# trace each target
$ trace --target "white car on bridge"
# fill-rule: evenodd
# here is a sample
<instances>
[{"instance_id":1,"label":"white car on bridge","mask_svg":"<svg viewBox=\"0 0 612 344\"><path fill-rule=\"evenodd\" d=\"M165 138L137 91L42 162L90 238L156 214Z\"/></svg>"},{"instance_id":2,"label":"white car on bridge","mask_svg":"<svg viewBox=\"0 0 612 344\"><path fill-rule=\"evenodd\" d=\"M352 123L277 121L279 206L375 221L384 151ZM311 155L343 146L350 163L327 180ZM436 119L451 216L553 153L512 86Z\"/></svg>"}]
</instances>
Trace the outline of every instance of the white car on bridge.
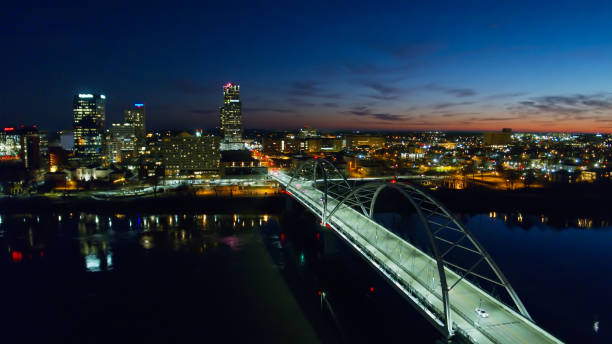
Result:
<instances>
[{"instance_id":1,"label":"white car on bridge","mask_svg":"<svg viewBox=\"0 0 612 344\"><path fill-rule=\"evenodd\" d=\"M489 316L489 315L486 311L481 308L476 308L475 311L477 314L479 316L483 318L488 318Z\"/></svg>"}]
</instances>

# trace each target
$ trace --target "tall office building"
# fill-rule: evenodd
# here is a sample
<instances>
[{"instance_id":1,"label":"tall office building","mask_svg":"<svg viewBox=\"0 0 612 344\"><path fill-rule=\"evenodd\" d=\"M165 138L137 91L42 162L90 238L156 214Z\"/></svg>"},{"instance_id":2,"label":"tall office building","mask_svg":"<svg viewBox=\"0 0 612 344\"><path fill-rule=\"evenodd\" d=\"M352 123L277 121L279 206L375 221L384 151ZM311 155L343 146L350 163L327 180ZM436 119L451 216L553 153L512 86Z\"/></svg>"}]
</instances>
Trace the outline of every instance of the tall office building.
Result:
<instances>
[{"instance_id":1,"label":"tall office building","mask_svg":"<svg viewBox=\"0 0 612 344\"><path fill-rule=\"evenodd\" d=\"M134 126L136 138L140 141L144 141L146 134L145 109L144 103L136 103L130 108L125 110L125 122L133 125Z\"/></svg>"},{"instance_id":2,"label":"tall office building","mask_svg":"<svg viewBox=\"0 0 612 344\"><path fill-rule=\"evenodd\" d=\"M240 86L237 84L228 83L223 86L224 96L224 103L220 110L220 127L224 137L221 143L221 150L239 150L244 148L244 145L242 141L242 119L240 95Z\"/></svg>"},{"instance_id":3,"label":"tall office building","mask_svg":"<svg viewBox=\"0 0 612 344\"><path fill-rule=\"evenodd\" d=\"M74 147L73 149L75 158L85 164L94 164L99 163L102 157L102 145L105 123L105 96L101 94L79 94L74 96L73 105L73 119Z\"/></svg>"}]
</instances>

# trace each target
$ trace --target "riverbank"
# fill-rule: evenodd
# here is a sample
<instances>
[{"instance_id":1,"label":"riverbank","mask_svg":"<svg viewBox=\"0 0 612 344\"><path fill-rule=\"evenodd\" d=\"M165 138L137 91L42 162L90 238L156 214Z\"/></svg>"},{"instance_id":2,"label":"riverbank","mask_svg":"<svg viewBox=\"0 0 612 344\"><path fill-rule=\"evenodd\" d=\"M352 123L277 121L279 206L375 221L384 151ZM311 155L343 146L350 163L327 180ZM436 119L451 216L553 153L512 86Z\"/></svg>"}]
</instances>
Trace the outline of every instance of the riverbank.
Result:
<instances>
[{"instance_id":1,"label":"riverbank","mask_svg":"<svg viewBox=\"0 0 612 344\"><path fill-rule=\"evenodd\" d=\"M55 196L5 197L0 199L0 209L7 211L60 211L67 210L128 212L187 212L210 211L222 213L231 213L238 209L243 212L279 212L283 206L283 195L274 192L264 193L236 192L198 193L188 190L181 192L169 192L138 196L116 197L104 199L88 194L72 194L67 197ZM593 183L556 186L544 188L509 190L497 190L481 187L459 190L439 189L429 193L454 212L472 213L481 212L515 212L558 215L569 214L573 216L609 216L608 195L612 194L612 183Z\"/></svg>"},{"instance_id":2,"label":"riverbank","mask_svg":"<svg viewBox=\"0 0 612 344\"><path fill-rule=\"evenodd\" d=\"M431 194L453 211L464 212L487 212L494 211L513 212L561 214L570 213L574 216L599 216L610 215L608 203L610 194L612 194L612 183L594 183L592 184L580 184L556 186L543 188L512 190L494 190L487 188L473 188L461 190L437 190Z\"/></svg>"},{"instance_id":3,"label":"riverbank","mask_svg":"<svg viewBox=\"0 0 612 344\"><path fill-rule=\"evenodd\" d=\"M58 197L36 196L25 198L0 198L0 209L6 212L59 211L84 211L130 213L139 212L161 213L176 212L199 212L234 213L237 209L242 213L278 212L282 208L283 200L281 196L275 195L266 197L232 196L195 196L191 194L171 193L173 194L162 194L155 196L147 196L105 199L97 199L90 197Z\"/></svg>"}]
</instances>

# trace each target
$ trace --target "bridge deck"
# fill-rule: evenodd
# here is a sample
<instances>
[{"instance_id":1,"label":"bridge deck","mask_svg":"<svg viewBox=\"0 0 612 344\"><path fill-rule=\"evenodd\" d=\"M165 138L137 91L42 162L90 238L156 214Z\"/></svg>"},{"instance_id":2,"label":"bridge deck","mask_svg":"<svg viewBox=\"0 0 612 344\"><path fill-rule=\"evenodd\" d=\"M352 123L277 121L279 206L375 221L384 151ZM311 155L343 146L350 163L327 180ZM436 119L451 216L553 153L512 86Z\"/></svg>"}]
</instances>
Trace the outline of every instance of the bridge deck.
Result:
<instances>
[{"instance_id":1,"label":"bridge deck","mask_svg":"<svg viewBox=\"0 0 612 344\"><path fill-rule=\"evenodd\" d=\"M411 301L414 306L426 316L431 323L441 328L445 328L442 322L444 313L440 283L438 278L436 261L428 255L356 210L343 205L327 223L342 237ZM560 341L518 313L497 300L465 279L455 285L449 293L451 304L451 317L454 323L454 328L464 337L476 343L561 343ZM286 189L293 197L320 217L323 207L321 200L323 193L312 186L312 182L295 181ZM278 171L271 176L284 186L289 183L290 177ZM460 278L457 274L447 269L447 282L450 287ZM489 318L480 318L475 311L479 305L489 313ZM328 209L333 209L339 201L328 196Z\"/></svg>"}]
</instances>

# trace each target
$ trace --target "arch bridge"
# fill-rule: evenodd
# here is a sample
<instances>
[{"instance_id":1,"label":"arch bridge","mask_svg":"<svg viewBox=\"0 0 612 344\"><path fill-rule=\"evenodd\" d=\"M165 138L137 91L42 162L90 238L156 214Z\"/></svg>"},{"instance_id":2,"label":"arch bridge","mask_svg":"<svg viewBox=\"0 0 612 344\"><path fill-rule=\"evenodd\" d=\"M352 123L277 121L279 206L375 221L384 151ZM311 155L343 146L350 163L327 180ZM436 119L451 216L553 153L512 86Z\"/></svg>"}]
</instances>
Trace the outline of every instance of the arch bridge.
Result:
<instances>
[{"instance_id":1,"label":"arch bridge","mask_svg":"<svg viewBox=\"0 0 612 344\"><path fill-rule=\"evenodd\" d=\"M332 163L324 159L311 159L288 171L271 171L269 175L285 188L286 193L319 217L323 225L330 228L345 241L360 255L400 293L446 338L455 338L474 343L562 343L559 340L534 323L515 290L491 257L467 229L439 202L419 188L409 184L375 181L354 187ZM376 217L375 209L386 190L394 190L420 224L409 229L409 236L402 232L397 233L383 225L382 219ZM481 314L476 310L484 310L487 314Z\"/></svg>"}]
</instances>

